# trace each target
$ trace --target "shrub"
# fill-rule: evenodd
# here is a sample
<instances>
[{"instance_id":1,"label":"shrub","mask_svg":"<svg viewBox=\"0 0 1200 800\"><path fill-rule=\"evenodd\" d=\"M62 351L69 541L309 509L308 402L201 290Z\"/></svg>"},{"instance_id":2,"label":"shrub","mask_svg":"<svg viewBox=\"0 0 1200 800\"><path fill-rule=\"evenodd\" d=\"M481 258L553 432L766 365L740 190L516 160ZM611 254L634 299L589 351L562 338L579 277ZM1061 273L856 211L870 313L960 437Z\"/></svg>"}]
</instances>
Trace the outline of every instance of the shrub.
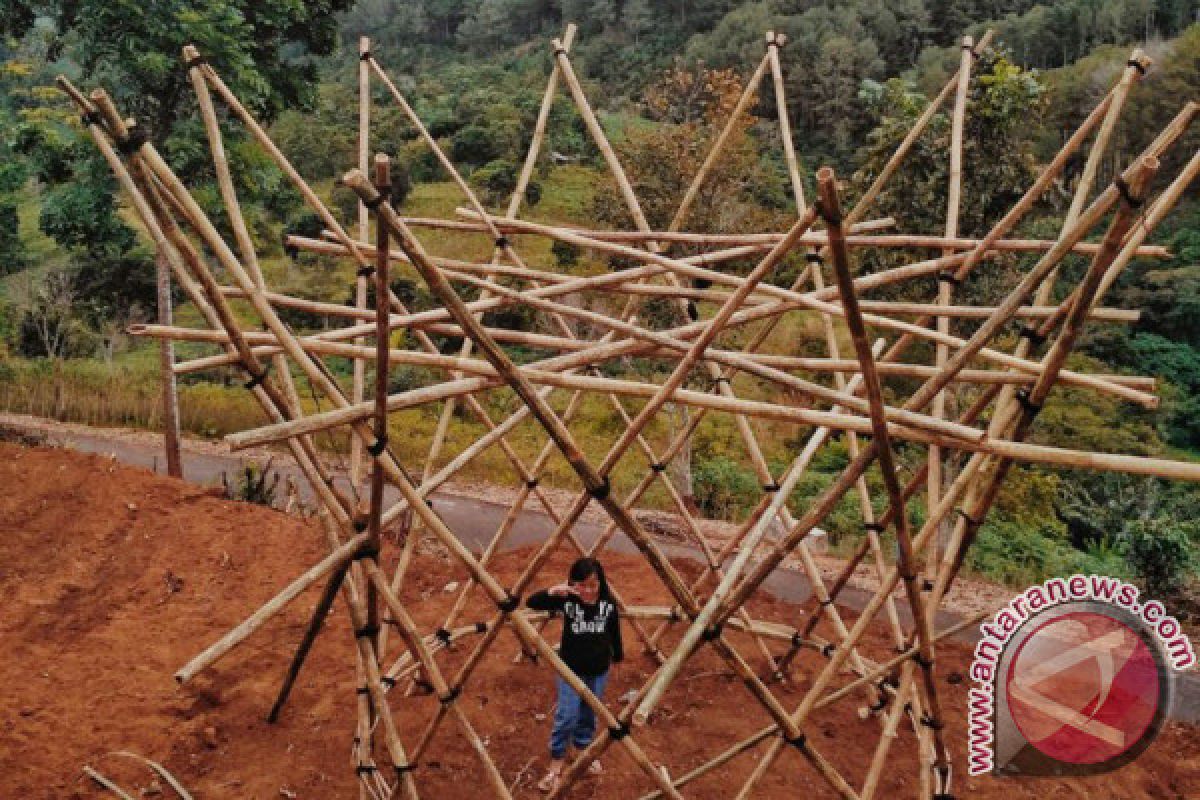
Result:
<instances>
[{"instance_id":1,"label":"shrub","mask_svg":"<svg viewBox=\"0 0 1200 800\"><path fill-rule=\"evenodd\" d=\"M730 520L736 520L755 504L761 494L761 488L754 474L725 456L697 462L693 469L693 486L697 504L706 517Z\"/></svg>"},{"instance_id":2,"label":"shrub","mask_svg":"<svg viewBox=\"0 0 1200 800\"><path fill-rule=\"evenodd\" d=\"M1197 566L1192 544L1197 532L1197 524L1192 522L1181 522L1164 517L1145 520L1136 520L1129 525L1125 533L1126 545L1126 558L1131 569L1141 582L1145 591L1152 595L1165 596L1174 594L1185 586Z\"/></svg>"}]
</instances>

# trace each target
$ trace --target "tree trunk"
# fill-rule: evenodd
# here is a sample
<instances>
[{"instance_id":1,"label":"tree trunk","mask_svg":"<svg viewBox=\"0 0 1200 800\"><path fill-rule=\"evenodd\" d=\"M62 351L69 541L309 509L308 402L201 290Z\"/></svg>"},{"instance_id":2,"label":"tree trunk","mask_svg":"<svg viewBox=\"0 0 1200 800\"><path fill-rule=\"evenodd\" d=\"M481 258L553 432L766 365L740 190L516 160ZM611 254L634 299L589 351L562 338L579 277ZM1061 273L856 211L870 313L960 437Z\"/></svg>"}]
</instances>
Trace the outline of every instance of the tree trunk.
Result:
<instances>
[{"instance_id":1,"label":"tree trunk","mask_svg":"<svg viewBox=\"0 0 1200 800\"><path fill-rule=\"evenodd\" d=\"M160 360L162 387L164 442L168 475L178 478L183 478L180 448L180 428L178 400L175 376L173 370L174 359L173 342L169 339L161 339L160 344ZM158 312L157 317L159 324L167 326L172 325L171 293L168 266L163 256L159 254L156 258L156 280Z\"/></svg>"},{"instance_id":2,"label":"tree trunk","mask_svg":"<svg viewBox=\"0 0 1200 800\"><path fill-rule=\"evenodd\" d=\"M690 435L670 465L669 477L691 515L695 516L699 515L699 509L695 499L692 475L692 438ZM690 422L690 410L686 405L671 403L667 405L670 422L670 439L674 440L678 433L687 428Z\"/></svg>"}]
</instances>

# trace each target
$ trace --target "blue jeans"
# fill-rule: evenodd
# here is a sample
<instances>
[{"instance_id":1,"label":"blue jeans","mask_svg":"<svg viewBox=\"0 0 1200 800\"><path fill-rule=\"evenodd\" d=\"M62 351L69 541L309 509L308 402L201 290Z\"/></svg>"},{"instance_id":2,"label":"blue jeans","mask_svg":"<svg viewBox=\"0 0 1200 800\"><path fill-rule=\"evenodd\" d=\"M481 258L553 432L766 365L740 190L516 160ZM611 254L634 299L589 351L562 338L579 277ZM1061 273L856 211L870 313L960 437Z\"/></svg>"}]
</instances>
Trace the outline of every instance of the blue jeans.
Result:
<instances>
[{"instance_id":1,"label":"blue jeans","mask_svg":"<svg viewBox=\"0 0 1200 800\"><path fill-rule=\"evenodd\" d=\"M593 710L586 704L578 693L560 676L556 676L557 702L550 742L551 758L558 759L565 758L568 742L573 743L578 750L588 746L592 741L595 729L595 716ZM609 676L607 672L594 676L577 676L597 697L602 699Z\"/></svg>"}]
</instances>

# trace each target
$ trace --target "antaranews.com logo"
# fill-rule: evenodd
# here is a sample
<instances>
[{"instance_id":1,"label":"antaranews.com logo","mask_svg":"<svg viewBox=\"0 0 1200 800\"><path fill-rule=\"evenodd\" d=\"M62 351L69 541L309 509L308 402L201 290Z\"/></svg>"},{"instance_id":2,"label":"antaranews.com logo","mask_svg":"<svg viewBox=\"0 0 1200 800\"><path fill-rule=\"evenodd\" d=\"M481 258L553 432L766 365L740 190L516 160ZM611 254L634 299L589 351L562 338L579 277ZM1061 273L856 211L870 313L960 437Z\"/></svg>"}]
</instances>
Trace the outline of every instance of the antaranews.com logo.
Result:
<instances>
[{"instance_id":1,"label":"antaranews.com logo","mask_svg":"<svg viewBox=\"0 0 1200 800\"><path fill-rule=\"evenodd\" d=\"M1068 578L1056 578L1023 591L980 628L983 637L975 648L969 704L968 764L970 774L1081 775L1107 772L1124 765L1143 752L1158 733L1170 707L1175 672L1194 666L1196 655L1179 622L1156 600L1141 602L1139 588L1113 577L1076 575Z\"/></svg>"}]
</instances>

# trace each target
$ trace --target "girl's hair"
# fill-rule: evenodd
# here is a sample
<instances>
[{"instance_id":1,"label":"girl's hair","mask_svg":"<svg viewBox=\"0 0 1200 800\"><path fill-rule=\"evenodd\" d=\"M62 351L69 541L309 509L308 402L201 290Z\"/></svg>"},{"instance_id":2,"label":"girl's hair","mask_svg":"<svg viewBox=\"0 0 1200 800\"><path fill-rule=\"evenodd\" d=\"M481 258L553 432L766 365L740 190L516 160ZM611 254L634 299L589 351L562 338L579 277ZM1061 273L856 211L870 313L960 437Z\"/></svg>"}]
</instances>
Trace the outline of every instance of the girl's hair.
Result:
<instances>
[{"instance_id":1,"label":"girl's hair","mask_svg":"<svg viewBox=\"0 0 1200 800\"><path fill-rule=\"evenodd\" d=\"M613 598L610 591L602 564L597 559L589 557L583 557L576 560L571 566L568 573L568 580L573 583L585 580L593 575L597 576L600 585L599 598L611 602Z\"/></svg>"}]
</instances>

